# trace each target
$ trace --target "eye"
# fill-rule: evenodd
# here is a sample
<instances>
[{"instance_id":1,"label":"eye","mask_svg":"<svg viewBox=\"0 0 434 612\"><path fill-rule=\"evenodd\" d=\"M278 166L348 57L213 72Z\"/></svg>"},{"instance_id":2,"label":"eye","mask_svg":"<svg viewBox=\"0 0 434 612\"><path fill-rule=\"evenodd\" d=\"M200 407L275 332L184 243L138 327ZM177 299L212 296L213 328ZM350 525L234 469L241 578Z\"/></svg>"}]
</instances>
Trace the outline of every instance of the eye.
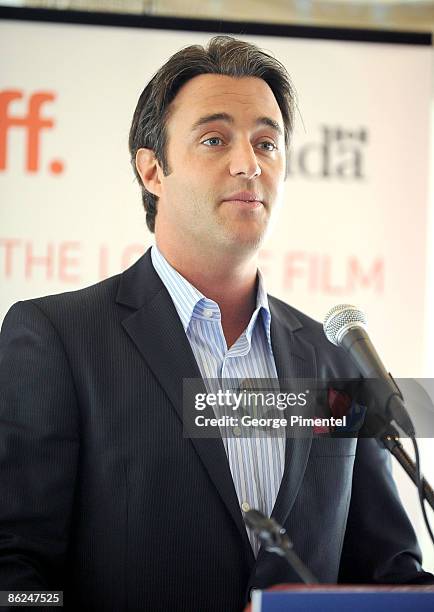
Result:
<instances>
[{"instance_id":1,"label":"eye","mask_svg":"<svg viewBox=\"0 0 434 612\"><path fill-rule=\"evenodd\" d=\"M272 151L277 150L277 147L273 142L269 141L263 141L258 144L258 147L266 151Z\"/></svg>"},{"instance_id":2,"label":"eye","mask_svg":"<svg viewBox=\"0 0 434 612\"><path fill-rule=\"evenodd\" d=\"M200 143L210 147L215 147L220 145L223 144L222 138L215 136L208 138Z\"/></svg>"}]
</instances>

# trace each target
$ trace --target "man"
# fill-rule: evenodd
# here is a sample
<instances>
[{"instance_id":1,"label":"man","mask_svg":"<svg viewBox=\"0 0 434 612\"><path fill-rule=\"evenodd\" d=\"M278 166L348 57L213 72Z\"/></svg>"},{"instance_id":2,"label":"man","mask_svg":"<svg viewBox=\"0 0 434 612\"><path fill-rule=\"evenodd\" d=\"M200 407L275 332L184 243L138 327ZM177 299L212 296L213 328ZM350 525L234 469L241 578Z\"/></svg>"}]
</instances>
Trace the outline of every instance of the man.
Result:
<instances>
[{"instance_id":1,"label":"man","mask_svg":"<svg viewBox=\"0 0 434 612\"><path fill-rule=\"evenodd\" d=\"M281 196L294 107L293 92L284 66L254 46L228 37L215 37L206 48L191 46L170 58L141 93L130 132L130 150L142 188L148 226L155 234L157 245L126 272L84 290L20 303L11 309L4 323L0 352L1 422L0 589L64 589L67 610L224 612L242 611L251 589L300 579L281 559L259 549L258 541L244 526L243 513L255 506L285 525L301 558L321 582L418 583L433 579L421 570L419 549L413 531L399 501L385 454L373 440L253 438L204 439L183 437L182 383L184 379L311 378L350 377L356 375L339 349L326 342L319 324L267 294L257 268L257 253Z\"/></svg>"}]
</instances>

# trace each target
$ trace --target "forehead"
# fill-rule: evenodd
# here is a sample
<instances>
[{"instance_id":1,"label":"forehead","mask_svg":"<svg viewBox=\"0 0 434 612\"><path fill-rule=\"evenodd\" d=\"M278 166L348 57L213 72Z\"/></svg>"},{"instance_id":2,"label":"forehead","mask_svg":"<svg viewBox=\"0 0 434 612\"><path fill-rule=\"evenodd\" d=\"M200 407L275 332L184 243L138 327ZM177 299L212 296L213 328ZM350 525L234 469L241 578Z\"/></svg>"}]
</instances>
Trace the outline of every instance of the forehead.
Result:
<instances>
[{"instance_id":1,"label":"forehead","mask_svg":"<svg viewBox=\"0 0 434 612\"><path fill-rule=\"evenodd\" d=\"M235 120L254 121L261 116L267 115L276 121L283 127L283 122L281 112L273 93L271 89L265 81L256 77L232 77L224 75L204 74L195 77L182 86L172 103L170 116L175 121L181 118L185 126L193 124L199 117L224 112L233 116Z\"/></svg>"}]
</instances>

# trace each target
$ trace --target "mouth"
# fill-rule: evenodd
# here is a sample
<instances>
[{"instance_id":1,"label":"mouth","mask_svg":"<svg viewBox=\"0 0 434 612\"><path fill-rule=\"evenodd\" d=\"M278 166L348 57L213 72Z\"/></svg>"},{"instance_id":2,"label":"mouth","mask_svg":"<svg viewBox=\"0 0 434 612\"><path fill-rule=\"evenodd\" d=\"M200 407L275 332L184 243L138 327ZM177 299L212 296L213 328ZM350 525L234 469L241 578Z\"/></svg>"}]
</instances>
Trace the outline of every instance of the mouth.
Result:
<instances>
[{"instance_id":1,"label":"mouth","mask_svg":"<svg viewBox=\"0 0 434 612\"><path fill-rule=\"evenodd\" d=\"M227 202L242 206L251 209L258 208L264 204L262 198L257 194L253 192L245 191L241 191L232 194L227 197L223 199L223 202Z\"/></svg>"}]
</instances>

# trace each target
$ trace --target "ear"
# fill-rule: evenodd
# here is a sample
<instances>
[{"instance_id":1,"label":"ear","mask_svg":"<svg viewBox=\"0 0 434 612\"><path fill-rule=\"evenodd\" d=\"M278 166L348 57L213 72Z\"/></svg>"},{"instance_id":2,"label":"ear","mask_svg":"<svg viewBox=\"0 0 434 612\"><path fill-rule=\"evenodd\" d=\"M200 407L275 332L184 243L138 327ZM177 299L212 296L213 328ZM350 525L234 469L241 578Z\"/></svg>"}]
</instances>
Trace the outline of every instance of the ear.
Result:
<instances>
[{"instance_id":1,"label":"ear","mask_svg":"<svg viewBox=\"0 0 434 612\"><path fill-rule=\"evenodd\" d=\"M157 159L153 150L146 148L140 148L137 152L135 161L137 170L142 180L144 187L151 193L158 197L161 195L161 181L162 171Z\"/></svg>"}]
</instances>

